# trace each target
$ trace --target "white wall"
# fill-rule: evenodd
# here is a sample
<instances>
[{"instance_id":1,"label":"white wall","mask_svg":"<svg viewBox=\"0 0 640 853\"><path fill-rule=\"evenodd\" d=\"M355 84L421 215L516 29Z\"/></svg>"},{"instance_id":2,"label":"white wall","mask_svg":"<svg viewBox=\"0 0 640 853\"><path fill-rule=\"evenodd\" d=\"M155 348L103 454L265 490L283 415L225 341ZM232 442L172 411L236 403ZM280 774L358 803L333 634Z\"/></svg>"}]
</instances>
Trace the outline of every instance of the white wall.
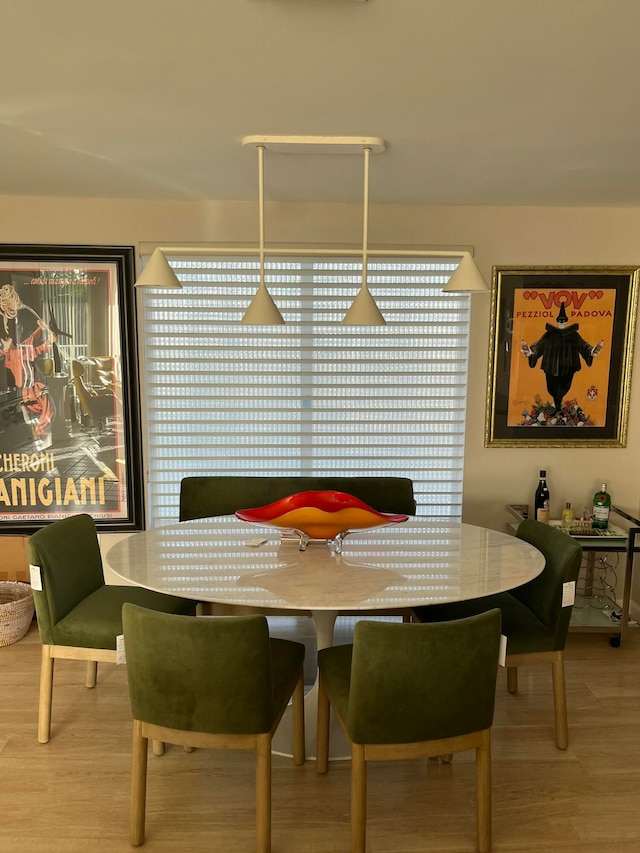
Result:
<instances>
[{"instance_id":1,"label":"white wall","mask_svg":"<svg viewBox=\"0 0 640 853\"><path fill-rule=\"evenodd\" d=\"M522 208L382 206L373 205L370 212L369 232L370 244L445 245L474 245L476 261L489 281L493 265L640 265L640 208ZM632 384L627 448L545 449L484 448L484 424L487 374L490 297L473 296L464 495L464 521L503 530L508 517L504 508L506 502L532 502L539 468L547 468L553 516L558 516L565 499L580 507L589 501L598 484L605 479L615 502L637 514L640 510L640 438L636 425L640 412L640 376ZM0 238L3 243L51 243L121 245L232 242L258 243L257 208L253 203L119 201L0 197ZM361 243L361 205L296 205L266 204L267 241L273 243ZM635 363L640 357L640 345L636 342Z\"/></svg>"}]
</instances>

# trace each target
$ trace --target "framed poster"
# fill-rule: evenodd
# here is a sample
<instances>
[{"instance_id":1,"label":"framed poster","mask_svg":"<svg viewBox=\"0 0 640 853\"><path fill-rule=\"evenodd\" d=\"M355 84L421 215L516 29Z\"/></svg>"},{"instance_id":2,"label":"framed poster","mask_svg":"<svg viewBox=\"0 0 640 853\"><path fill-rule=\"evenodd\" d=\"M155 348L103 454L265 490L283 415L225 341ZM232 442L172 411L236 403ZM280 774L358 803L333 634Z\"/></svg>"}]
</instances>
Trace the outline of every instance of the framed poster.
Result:
<instances>
[{"instance_id":1,"label":"framed poster","mask_svg":"<svg viewBox=\"0 0 640 853\"><path fill-rule=\"evenodd\" d=\"M637 267L541 267L493 267L492 299L485 443L487 447L536 446L559 447L626 447L626 441L639 271Z\"/></svg>"},{"instance_id":2,"label":"framed poster","mask_svg":"<svg viewBox=\"0 0 640 853\"><path fill-rule=\"evenodd\" d=\"M82 512L92 515L100 532L131 531L144 529L143 484L134 290L134 247L26 245L2 245L0 255L0 534L28 534L48 522Z\"/></svg>"}]
</instances>

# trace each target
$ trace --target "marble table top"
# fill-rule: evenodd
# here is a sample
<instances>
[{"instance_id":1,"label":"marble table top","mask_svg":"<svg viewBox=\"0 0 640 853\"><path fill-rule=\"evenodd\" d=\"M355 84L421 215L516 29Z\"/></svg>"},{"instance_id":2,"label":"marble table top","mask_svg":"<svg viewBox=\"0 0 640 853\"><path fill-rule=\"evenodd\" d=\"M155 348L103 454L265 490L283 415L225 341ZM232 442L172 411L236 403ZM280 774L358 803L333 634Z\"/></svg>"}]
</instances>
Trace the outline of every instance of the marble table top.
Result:
<instances>
[{"instance_id":1,"label":"marble table top","mask_svg":"<svg viewBox=\"0 0 640 853\"><path fill-rule=\"evenodd\" d=\"M298 549L298 539L268 525L247 524L230 515L186 522L134 534L114 545L106 554L106 563L120 577L146 588L203 601L268 608L299 610L364 611L402 608L474 598L510 589L536 577L544 567L544 556L531 545L508 534L467 524L425 521L414 517L406 522L351 532L344 540L341 554L335 554L326 541L311 541L304 552Z\"/></svg>"}]
</instances>

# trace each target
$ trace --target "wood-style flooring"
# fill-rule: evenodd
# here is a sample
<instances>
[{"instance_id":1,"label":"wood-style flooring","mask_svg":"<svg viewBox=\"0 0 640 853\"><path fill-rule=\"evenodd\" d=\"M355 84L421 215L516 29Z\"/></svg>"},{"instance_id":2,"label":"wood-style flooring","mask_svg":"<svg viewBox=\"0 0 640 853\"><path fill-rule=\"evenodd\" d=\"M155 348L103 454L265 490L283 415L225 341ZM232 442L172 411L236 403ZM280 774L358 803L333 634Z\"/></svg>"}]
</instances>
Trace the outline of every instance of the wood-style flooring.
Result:
<instances>
[{"instance_id":1,"label":"wood-style flooring","mask_svg":"<svg viewBox=\"0 0 640 853\"><path fill-rule=\"evenodd\" d=\"M570 634L566 665L570 735L569 749L563 753L554 746L550 671L545 666L520 671L518 696L507 694L505 672L500 672L493 738L493 851L603 853L616 850L640 853L640 630L636 629L619 649L612 648L604 635ZM40 646L35 623L24 640L0 650L0 853L121 853L131 849L128 842L130 723L125 668L100 664L97 688L85 689L83 663L56 661L52 737L46 746L36 742L36 724ZM169 745L163 757L149 756L146 850L150 853L181 853L187 851L238 853L254 850L254 773L252 756L242 753L187 752ZM419 851L473 851L475 847L475 793L472 754L458 754L449 766L436 761L372 764L369 771L368 814L368 849L373 853L413 853ZM295 768L289 759L273 756L273 853L337 853L349 850L349 762L332 762L327 776L317 777L313 760Z\"/></svg>"}]
</instances>

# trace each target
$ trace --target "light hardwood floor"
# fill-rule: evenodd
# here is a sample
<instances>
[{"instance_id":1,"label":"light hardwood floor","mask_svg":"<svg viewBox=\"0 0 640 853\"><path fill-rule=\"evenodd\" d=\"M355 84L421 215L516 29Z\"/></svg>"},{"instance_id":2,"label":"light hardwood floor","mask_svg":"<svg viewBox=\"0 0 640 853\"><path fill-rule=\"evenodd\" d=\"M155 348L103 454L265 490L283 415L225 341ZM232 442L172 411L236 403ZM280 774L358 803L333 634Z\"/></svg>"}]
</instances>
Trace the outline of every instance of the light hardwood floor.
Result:
<instances>
[{"instance_id":1,"label":"light hardwood floor","mask_svg":"<svg viewBox=\"0 0 640 853\"><path fill-rule=\"evenodd\" d=\"M636 629L620 649L611 648L605 635L570 635L567 665L570 747L565 753L554 747L550 672L541 667L521 671L518 696L508 695L504 671L500 673L493 738L493 850L565 853L640 852L640 630ZM35 740L40 646L35 625L21 642L0 650L0 853L114 853L128 850L128 813L130 725L125 668L101 664L97 689L84 688L84 663L57 661L51 742L43 746ZM152 853L254 851L254 775L251 755L168 748L163 757L149 756L147 839L144 849ZM368 849L373 853L412 853L419 851L474 851L474 770L471 755L460 754L448 765L433 761L372 765L369 772ZM327 776L317 777L313 760L297 768L287 758L273 757L273 853L336 853L349 850L349 763L333 761Z\"/></svg>"}]
</instances>

